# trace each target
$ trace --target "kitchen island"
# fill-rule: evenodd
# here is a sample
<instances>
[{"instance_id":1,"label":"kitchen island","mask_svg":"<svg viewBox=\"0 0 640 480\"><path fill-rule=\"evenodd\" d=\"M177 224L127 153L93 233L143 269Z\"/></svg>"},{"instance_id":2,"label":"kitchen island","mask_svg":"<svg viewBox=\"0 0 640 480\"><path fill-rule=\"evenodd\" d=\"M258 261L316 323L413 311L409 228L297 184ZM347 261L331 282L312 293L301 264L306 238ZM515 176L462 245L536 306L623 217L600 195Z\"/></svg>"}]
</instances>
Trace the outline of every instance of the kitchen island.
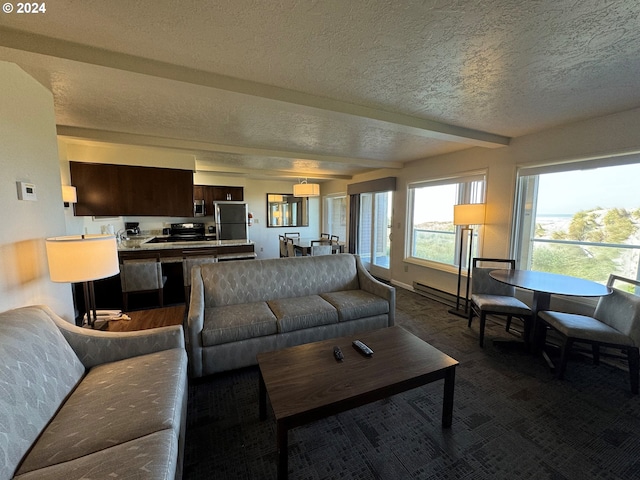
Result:
<instances>
[{"instance_id":1,"label":"kitchen island","mask_svg":"<svg viewBox=\"0 0 640 480\"><path fill-rule=\"evenodd\" d=\"M119 261L146 259L155 259L161 262L163 275L167 279L164 288L164 305L171 305L185 303L185 285L183 274L182 264L185 258L194 257L211 257L220 261L256 259L255 246L251 240L216 240L212 239L200 240L169 241L169 236L155 236L133 235L126 239L118 242L118 251ZM95 281L95 292L97 309L122 309L123 305L120 275ZM158 306L155 294L141 294L130 296L130 310L154 308ZM81 319L85 312L81 284L75 285L81 288L76 290L76 299L79 316L77 322L81 325Z\"/></svg>"},{"instance_id":2,"label":"kitchen island","mask_svg":"<svg viewBox=\"0 0 640 480\"><path fill-rule=\"evenodd\" d=\"M249 240L215 240L211 239L201 240L167 241L170 237L164 236L131 237L118 243L118 254L121 261L131 259L156 258L163 263L176 262L187 256L213 256L220 261L242 259L252 259L256 257L254 243Z\"/></svg>"}]
</instances>

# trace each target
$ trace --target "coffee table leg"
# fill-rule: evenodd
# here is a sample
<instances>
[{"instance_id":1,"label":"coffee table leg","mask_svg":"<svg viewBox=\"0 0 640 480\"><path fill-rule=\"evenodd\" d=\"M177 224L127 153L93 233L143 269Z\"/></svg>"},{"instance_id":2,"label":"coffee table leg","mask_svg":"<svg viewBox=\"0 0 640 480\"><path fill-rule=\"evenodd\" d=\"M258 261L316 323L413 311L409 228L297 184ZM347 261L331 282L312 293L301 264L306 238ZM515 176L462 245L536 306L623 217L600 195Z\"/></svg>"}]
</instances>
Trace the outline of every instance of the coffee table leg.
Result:
<instances>
[{"instance_id":1,"label":"coffee table leg","mask_svg":"<svg viewBox=\"0 0 640 480\"><path fill-rule=\"evenodd\" d=\"M455 366L447 369L444 378L444 396L443 401L442 424L442 428L448 428L452 426L453 406L454 395L455 375Z\"/></svg>"},{"instance_id":2,"label":"coffee table leg","mask_svg":"<svg viewBox=\"0 0 640 480\"><path fill-rule=\"evenodd\" d=\"M278 464L277 471L279 480L286 480L288 477L288 430L281 422L277 422L277 442Z\"/></svg>"},{"instance_id":3,"label":"coffee table leg","mask_svg":"<svg viewBox=\"0 0 640 480\"><path fill-rule=\"evenodd\" d=\"M260 371L259 380L259 416L260 420L266 420L266 388L263 377Z\"/></svg>"}]
</instances>

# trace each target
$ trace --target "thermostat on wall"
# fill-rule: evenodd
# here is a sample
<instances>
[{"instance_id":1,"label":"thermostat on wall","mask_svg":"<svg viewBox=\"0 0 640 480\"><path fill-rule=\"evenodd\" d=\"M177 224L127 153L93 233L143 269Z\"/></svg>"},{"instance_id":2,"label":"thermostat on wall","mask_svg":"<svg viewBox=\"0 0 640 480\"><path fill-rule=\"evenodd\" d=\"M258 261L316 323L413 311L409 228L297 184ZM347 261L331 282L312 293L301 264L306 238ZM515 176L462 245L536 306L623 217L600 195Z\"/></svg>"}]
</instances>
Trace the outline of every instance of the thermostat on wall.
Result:
<instances>
[{"instance_id":1,"label":"thermostat on wall","mask_svg":"<svg viewBox=\"0 0 640 480\"><path fill-rule=\"evenodd\" d=\"M17 182L18 195L18 199L23 200L33 201L37 201L36 189L35 184L30 183L26 182Z\"/></svg>"}]
</instances>

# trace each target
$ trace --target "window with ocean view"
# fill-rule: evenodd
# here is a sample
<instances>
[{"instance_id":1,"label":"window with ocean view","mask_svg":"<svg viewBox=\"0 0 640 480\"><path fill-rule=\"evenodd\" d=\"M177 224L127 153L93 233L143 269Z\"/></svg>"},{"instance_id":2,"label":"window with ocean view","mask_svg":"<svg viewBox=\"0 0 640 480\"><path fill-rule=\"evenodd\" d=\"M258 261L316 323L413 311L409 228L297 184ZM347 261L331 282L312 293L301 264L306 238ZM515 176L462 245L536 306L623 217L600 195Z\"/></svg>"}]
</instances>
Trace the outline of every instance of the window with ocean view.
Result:
<instances>
[{"instance_id":1,"label":"window with ocean view","mask_svg":"<svg viewBox=\"0 0 640 480\"><path fill-rule=\"evenodd\" d=\"M610 165L615 159L524 169L520 171L518 182L517 211L514 233L514 256L519 262L519 268L559 273L605 283L610 273L634 279L639 278L640 251L640 195L639 191L640 167L640 158L623 157L617 164Z\"/></svg>"},{"instance_id":2,"label":"window with ocean view","mask_svg":"<svg viewBox=\"0 0 640 480\"><path fill-rule=\"evenodd\" d=\"M453 225L453 209L454 205L466 203L484 203L485 176L484 171L460 177L422 182L409 185L410 221L408 228L408 243L405 257L422 261L433 262L451 265L458 265L459 257L460 228ZM478 255L477 229L474 234L473 257ZM468 252L465 247L462 252ZM461 260L466 263L466 258Z\"/></svg>"}]
</instances>

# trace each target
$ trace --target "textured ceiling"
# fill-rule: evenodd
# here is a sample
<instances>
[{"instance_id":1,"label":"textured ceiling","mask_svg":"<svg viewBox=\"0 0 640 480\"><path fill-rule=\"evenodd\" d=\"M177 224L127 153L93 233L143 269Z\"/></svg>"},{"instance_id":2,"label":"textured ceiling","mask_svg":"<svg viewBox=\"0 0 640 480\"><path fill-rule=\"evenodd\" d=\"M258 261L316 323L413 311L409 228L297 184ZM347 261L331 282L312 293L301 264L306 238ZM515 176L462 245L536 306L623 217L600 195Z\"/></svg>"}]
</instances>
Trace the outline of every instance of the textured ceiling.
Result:
<instances>
[{"instance_id":1,"label":"textured ceiling","mask_svg":"<svg viewBox=\"0 0 640 480\"><path fill-rule=\"evenodd\" d=\"M15 62L53 91L59 133L75 138L168 147L195 152L202 170L277 176L346 177L378 167L400 168L403 162L475 146L500 148L514 137L573 121L640 107L640 2L599 0L554 1L516 0L507 1L289 0L274 2L243 0L198 2L150 1L59 0L48 3L46 14L0 14L0 60Z\"/></svg>"}]
</instances>

